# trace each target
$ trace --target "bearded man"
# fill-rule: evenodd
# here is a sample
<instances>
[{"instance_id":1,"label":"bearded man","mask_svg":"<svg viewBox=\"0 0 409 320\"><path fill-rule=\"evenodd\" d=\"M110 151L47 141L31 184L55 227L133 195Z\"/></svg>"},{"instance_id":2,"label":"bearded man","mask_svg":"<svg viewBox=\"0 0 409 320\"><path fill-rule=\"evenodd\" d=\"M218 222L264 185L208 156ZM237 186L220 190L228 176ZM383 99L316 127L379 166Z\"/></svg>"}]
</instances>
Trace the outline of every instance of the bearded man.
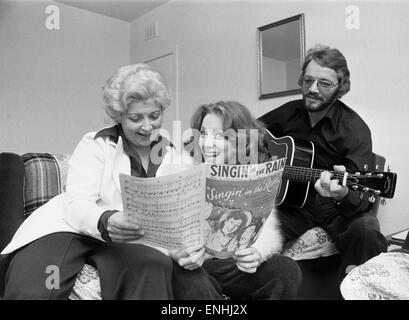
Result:
<instances>
[{"instance_id":1,"label":"bearded man","mask_svg":"<svg viewBox=\"0 0 409 320\"><path fill-rule=\"evenodd\" d=\"M339 100L343 96L350 90L350 74L345 57L339 50L325 46L316 46L308 51L302 67L302 71L298 82L302 89L303 99L289 102L267 113L259 118L275 137L292 136L296 142L305 142L312 141L315 149L313 167L324 170L316 182L311 184L304 206L299 208L283 204L278 208L285 240L287 242L294 240L308 230L316 226L321 226L334 240L342 260L340 268L339 281L354 267L387 250L386 240L381 233L377 218L369 212L371 204L366 193L344 187L328 170L355 172L364 170L365 165L373 166L371 132L364 120L352 109Z\"/></svg>"}]
</instances>

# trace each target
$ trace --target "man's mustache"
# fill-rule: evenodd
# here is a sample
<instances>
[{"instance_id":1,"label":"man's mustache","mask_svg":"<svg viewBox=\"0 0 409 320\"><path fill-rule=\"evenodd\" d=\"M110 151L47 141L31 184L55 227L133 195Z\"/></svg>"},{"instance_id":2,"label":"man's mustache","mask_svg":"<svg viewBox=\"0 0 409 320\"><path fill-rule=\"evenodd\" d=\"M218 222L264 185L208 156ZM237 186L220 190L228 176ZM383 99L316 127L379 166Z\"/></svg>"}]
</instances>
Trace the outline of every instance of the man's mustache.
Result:
<instances>
[{"instance_id":1,"label":"man's mustache","mask_svg":"<svg viewBox=\"0 0 409 320\"><path fill-rule=\"evenodd\" d=\"M305 97L311 98L313 99L320 100L322 101L323 99L318 95L312 94L309 94L305 95Z\"/></svg>"}]
</instances>

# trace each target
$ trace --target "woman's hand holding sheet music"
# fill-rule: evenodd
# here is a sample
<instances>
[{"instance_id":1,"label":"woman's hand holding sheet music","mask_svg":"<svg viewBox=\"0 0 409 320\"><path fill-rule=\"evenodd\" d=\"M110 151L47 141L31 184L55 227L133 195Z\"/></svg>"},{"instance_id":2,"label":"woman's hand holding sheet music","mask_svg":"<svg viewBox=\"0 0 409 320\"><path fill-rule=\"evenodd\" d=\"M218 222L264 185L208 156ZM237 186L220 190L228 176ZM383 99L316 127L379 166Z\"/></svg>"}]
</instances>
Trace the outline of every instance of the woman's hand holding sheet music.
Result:
<instances>
[{"instance_id":1,"label":"woman's hand holding sheet music","mask_svg":"<svg viewBox=\"0 0 409 320\"><path fill-rule=\"evenodd\" d=\"M123 211L118 211L113 214L109 218L107 224L107 230L109 234L110 239L114 242L128 242L138 240L143 237L143 232L137 224L127 219Z\"/></svg>"}]
</instances>

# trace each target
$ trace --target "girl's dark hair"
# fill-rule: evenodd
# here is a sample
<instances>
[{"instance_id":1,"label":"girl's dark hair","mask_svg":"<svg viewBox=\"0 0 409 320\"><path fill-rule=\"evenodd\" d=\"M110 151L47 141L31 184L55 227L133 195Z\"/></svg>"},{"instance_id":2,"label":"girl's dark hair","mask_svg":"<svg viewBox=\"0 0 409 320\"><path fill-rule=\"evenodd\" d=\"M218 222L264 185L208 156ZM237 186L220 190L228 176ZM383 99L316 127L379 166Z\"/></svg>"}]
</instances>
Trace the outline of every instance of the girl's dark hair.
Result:
<instances>
[{"instance_id":1,"label":"girl's dark hair","mask_svg":"<svg viewBox=\"0 0 409 320\"><path fill-rule=\"evenodd\" d=\"M247 224L250 223L250 222L246 213L244 212L247 210L241 209L231 209L229 213L224 220L219 223L219 229L222 229L224 226L227 220L231 219L232 218L236 220L241 220L242 222L240 226L239 227L237 232L241 232L242 230L246 228Z\"/></svg>"},{"instance_id":2,"label":"girl's dark hair","mask_svg":"<svg viewBox=\"0 0 409 320\"><path fill-rule=\"evenodd\" d=\"M201 105L192 116L191 121L191 128L200 132L203 120L207 114L214 114L220 117L222 121L224 131L231 129L237 133L244 128L246 132L246 155L249 155L251 147L250 130L254 129L258 130L258 137L257 141L258 145L258 163L269 161L268 153L265 142L265 128L263 123L254 118L248 109L237 101L220 101L215 103ZM186 143L188 144L198 140L193 137ZM190 149L195 151L195 148Z\"/></svg>"}]
</instances>

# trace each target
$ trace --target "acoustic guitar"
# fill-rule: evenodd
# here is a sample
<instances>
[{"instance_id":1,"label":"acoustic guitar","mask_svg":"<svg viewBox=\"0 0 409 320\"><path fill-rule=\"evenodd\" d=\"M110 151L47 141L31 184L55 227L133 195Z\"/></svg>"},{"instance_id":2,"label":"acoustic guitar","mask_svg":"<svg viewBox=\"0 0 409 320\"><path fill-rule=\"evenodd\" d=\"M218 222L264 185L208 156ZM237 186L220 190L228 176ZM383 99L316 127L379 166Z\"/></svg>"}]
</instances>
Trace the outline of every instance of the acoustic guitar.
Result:
<instances>
[{"instance_id":1,"label":"acoustic guitar","mask_svg":"<svg viewBox=\"0 0 409 320\"><path fill-rule=\"evenodd\" d=\"M302 208L306 201L311 182L316 183L314 182L320 178L320 174L325 170L312 168L314 159L314 145L311 141L305 144L300 142L295 143L294 139L290 136L286 136L278 138L266 130L269 135L267 141L270 154L282 158L286 157L286 161L281 184L276 200L276 205L286 204ZM338 179L341 185L345 186L354 190L358 190L369 193L373 197L393 198L395 191L397 177L396 173L390 172L362 171L354 173L330 171L333 175L333 178Z\"/></svg>"}]
</instances>

